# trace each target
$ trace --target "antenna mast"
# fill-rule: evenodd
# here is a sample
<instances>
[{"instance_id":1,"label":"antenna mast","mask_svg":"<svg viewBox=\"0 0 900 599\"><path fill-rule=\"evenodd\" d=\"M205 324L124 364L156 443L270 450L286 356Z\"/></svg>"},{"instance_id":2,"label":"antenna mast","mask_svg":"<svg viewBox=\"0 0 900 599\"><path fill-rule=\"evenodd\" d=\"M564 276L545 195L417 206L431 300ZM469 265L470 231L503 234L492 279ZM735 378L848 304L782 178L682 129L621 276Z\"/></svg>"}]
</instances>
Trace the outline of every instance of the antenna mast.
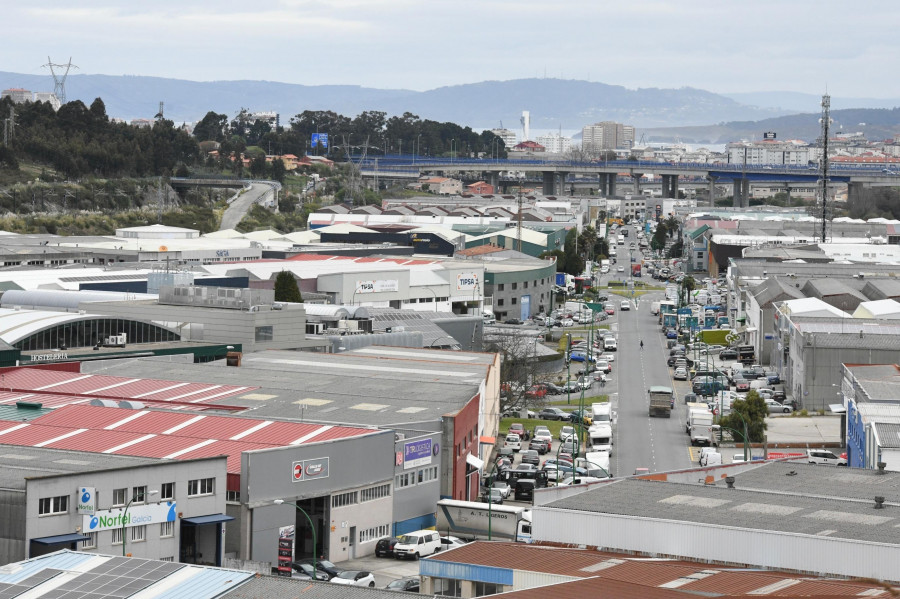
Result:
<instances>
[{"instance_id":1,"label":"antenna mast","mask_svg":"<svg viewBox=\"0 0 900 599\"><path fill-rule=\"evenodd\" d=\"M71 63L71 56L67 64L54 64L48 55L48 63L41 66L50 68L52 76L54 80L54 93L62 105L66 103L65 82L70 69L75 68L80 68ZM65 71L60 75L53 69L56 68L63 69L61 68L65 67Z\"/></svg>"},{"instance_id":2,"label":"antenna mast","mask_svg":"<svg viewBox=\"0 0 900 599\"><path fill-rule=\"evenodd\" d=\"M826 243L827 209L828 177L829 158L828 155L828 142L830 119L830 95L826 94L822 96L822 141L823 145L822 168L822 219L821 242Z\"/></svg>"}]
</instances>

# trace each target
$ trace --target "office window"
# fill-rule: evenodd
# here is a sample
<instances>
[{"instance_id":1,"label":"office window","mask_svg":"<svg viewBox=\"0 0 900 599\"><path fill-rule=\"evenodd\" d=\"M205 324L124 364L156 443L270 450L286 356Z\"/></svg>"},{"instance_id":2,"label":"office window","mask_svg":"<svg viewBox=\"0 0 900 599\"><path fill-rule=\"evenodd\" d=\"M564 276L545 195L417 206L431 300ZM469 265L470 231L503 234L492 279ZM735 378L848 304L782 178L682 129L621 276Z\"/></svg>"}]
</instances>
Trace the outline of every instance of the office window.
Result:
<instances>
[{"instance_id":1,"label":"office window","mask_svg":"<svg viewBox=\"0 0 900 599\"><path fill-rule=\"evenodd\" d=\"M141 526L137 526L131 527L131 542L141 542L146 540L146 524Z\"/></svg>"},{"instance_id":2,"label":"office window","mask_svg":"<svg viewBox=\"0 0 900 599\"><path fill-rule=\"evenodd\" d=\"M414 473L406 472L401 474L396 475L395 480L395 489L400 489L408 487L415 485L415 477Z\"/></svg>"},{"instance_id":3,"label":"office window","mask_svg":"<svg viewBox=\"0 0 900 599\"><path fill-rule=\"evenodd\" d=\"M81 549L92 549L97 547L97 538L98 534L96 531L91 533L83 533L88 539L81 541Z\"/></svg>"},{"instance_id":4,"label":"office window","mask_svg":"<svg viewBox=\"0 0 900 599\"><path fill-rule=\"evenodd\" d=\"M435 595L454 597L461 597L461 581L456 579L437 578L433 578L433 582L434 586L433 591Z\"/></svg>"},{"instance_id":5,"label":"office window","mask_svg":"<svg viewBox=\"0 0 900 599\"><path fill-rule=\"evenodd\" d=\"M332 496L332 508L342 507L353 504L357 503L357 492L347 492L345 493L337 494Z\"/></svg>"},{"instance_id":6,"label":"office window","mask_svg":"<svg viewBox=\"0 0 900 599\"><path fill-rule=\"evenodd\" d=\"M504 291L504 283L503 285L502 283L497 285L497 291Z\"/></svg>"},{"instance_id":7,"label":"office window","mask_svg":"<svg viewBox=\"0 0 900 599\"><path fill-rule=\"evenodd\" d=\"M513 297L511 300L511 304L514 305L518 304L517 303L517 299L519 298Z\"/></svg>"},{"instance_id":8,"label":"office window","mask_svg":"<svg viewBox=\"0 0 900 599\"><path fill-rule=\"evenodd\" d=\"M175 485L174 481L167 483L162 483L160 491L160 499L165 500L170 500L174 499L175 495L174 491Z\"/></svg>"},{"instance_id":9,"label":"office window","mask_svg":"<svg viewBox=\"0 0 900 599\"><path fill-rule=\"evenodd\" d=\"M50 515L67 513L68 509L68 496L66 495L61 496L42 498L39 501L39 515Z\"/></svg>"},{"instance_id":10,"label":"office window","mask_svg":"<svg viewBox=\"0 0 900 599\"><path fill-rule=\"evenodd\" d=\"M504 299L500 298L498 298L497 301L497 305L499 306L503 306L504 304Z\"/></svg>"},{"instance_id":11,"label":"office window","mask_svg":"<svg viewBox=\"0 0 900 599\"><path fill-rule=\"evenodd\" d=\"M204 495L210 495L214 493L214 478L206 478L204 479L196 479L188 481L188 497Z\"/></svg>"},{"instance_id":12,"label":"office window","mask_svg":"<svg viewBox=\"0 0 900 599\"><path fill-rule=\"evenodd\" d=\"M381 485L373 487L367 488L360 491L360 503L365 502L390 496L390 483Z\"/></svg>"},{"instance_id":13,"label":"office window","mask_svg":"<svg viewBox=\"0 0 900 599\"><path fill-rule=\"evenodd\" d=\"M529 282L527 281L526 280L523 284L524 288L528 288L529 286Z\"/></svg>"},{"instance_id":14,"label":"office window","mask_svg":"<svg viewBox=\"0 0 900 599\"><path fill-rule=\"evenodd\" d=\"M112 504L114 507L119 506L124 506L126 503L126 496L127 488L122 488L118 489L114 489L112 496Z\"/></svg>"},{"instance_id":15,"label":"office window","mask_svg":"<svg viewBox=\"0 0 900 599\"><path fill-rule=\"evenodd\" d=\"M166 538L174 536L174 522L170 521L160 523L160 538Z\"/></svg>"},{"instance_id":16,"label":"office window","mask_svg":"<svg viewBox=\"0 0 900 599\"><path fill-rule=\"evenodd\" d=\"M479 597L496 594L503 592L504 585L499 584L475 581L475 597Z\"/></svg>"},{"instance_id":17,"label":"office window","mask_svg":"<svg viewBox=\"0 0 900 599\"><path fill-rule=\"evenodd\" d=\"M134 487L132 494L132 503L144 503L146 499L147 490L147 486L142 486L138 487Z\"/></svg>"},{"instance_id":18,"label":"office window","mask_svg":"<svg viewBox=\"0 0 900 599\"><path fill-rule=\"evenodd\" d=\"M438 476L438 466L433 466L422 469L418 471L418 480L422 483L426 483L432 481L437 480Z\"/></svg>"},{"instance_id":19,"label":"office window","mask_svg":"<svg viewBox=\"0 0 900 599\"><path fill-rule=\"evenodd\" d=\"M122 544L122 528L115 528L111 530L112 544L114 545L118 544Z\"/></svg>"},{"instance_id":20,"label":"office window","mask_svg":"<svg viewBox=\"0 0 900 599\"><path fill-rule=\"evenodd\" d=\"M169 556L167 557L163 557L159 558L160 561L167 562L174 562L174 556Z\"/></svg>"},{"instance_id":21,"label":"office window","mask_svg":"<svg viewBox=\"0 0 900 599\"><path fill-rule=\"evenodd\" d=\"M240 491L226 491L226 501L234 503L240 503Z\"/></svg>"},{"instance_id":22,"label":"office window","mask_svg":"<svg viewBox=\"0 0 900 599\"><path fill-rule=\"evenodd\" d=\"M517 282L513 282L512 285L512 290L516 290L518 288L518 284Z\"/></svg>"},{"instance_id":23,"label":"office window","mask_svg":"<svg viewBox=\"0 0 900 599\"><path fill-rule=\"evenodd\" d=\"M390 527L389 523L384 525L376 526L359 532L359 542L362 543L375 541L390 534Z\"/></svg>"},{"instance_id":24,"label":"office window","mask_svg":"<svg viewBox=\"0 0 900 599\"><path fill-rule=\"evenodd\" d=\"M255 328L255 342L269 342L273 340L273 326L261 326Z\"/></svg>"}]
</instances>

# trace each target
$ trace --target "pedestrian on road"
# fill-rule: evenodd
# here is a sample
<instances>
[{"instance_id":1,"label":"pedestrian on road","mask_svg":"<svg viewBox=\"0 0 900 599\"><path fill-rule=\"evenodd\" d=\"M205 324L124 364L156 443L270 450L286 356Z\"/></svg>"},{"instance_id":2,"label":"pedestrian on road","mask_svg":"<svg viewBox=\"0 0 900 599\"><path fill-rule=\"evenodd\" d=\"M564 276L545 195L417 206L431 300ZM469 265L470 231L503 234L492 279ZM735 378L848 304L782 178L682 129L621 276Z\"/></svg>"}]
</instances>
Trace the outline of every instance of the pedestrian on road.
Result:
<instances>
[{"instance_id":1,"label":"pedestrian on road","mask_svg":"<svg viewBox=\"0 0 900 599\"><path fill-rule=\"evenodd\" d=\"M640 349L643 350L644 345L642 339L640 342Z\"/></svg>"}]
</instances>

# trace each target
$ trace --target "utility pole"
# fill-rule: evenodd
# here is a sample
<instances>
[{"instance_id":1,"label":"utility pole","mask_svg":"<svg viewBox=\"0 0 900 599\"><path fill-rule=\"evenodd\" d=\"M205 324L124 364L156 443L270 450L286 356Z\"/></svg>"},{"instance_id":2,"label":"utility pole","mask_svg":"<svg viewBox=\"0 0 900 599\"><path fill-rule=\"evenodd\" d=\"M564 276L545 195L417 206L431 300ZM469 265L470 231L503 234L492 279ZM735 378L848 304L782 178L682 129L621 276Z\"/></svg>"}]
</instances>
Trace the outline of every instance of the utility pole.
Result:
<instances>
[{"instance_id":1,"label":"utility pole","mask_svg":"<svg viewBox=\"0 0 900 599\"><path fill-rule=\"evenodd\" d=\"M522 253L522 186L521 181L518 192L517 228L517 251Z\"/></svg>"},{"instance_id":2,"label":"utility pole","mask_svg":"<svg viewBox=\"0 0 900 599\"><path fill-rule=\"evenodd\" d=\"M823 145L822 166L822 219L821 242L826 243L827 211L828 175L829 158L828 155L828 142L830 119L830 95L826 94L822 98L822 116L821 120L822 126L822 141Z\"/></svg>"}]
</instances>

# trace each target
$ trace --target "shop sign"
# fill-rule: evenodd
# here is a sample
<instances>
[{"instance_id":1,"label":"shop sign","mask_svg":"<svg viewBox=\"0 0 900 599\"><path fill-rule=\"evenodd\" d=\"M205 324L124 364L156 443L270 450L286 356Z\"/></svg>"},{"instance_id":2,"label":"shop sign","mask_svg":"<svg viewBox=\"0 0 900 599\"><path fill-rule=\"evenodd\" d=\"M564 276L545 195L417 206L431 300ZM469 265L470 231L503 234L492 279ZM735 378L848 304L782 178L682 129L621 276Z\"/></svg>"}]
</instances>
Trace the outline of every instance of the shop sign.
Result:
<instances>
[{"instance_id":1,"label":"shop sign","mask_svg":"<svg viewBox=\"0 0 900 599\"><path fill-rule=\"evenodd\" d=\"M125 527L141 526L166 522L174 522L176 518L176 502L171 501L155 504L133 505L126 511L123 507L109 510L98 510L92 515L84 514L82 531L85 533L109 530Z\"/></svg>"},{"instance_id":2,"label":"shop sign","mask_svg":"<svg viewBox=\"0 0 900 599\"><path fill-rule=\"evenodd\" d=\"M297 482L328 478L329 474L329 457L319 458L293 462L292 467L292 481Z\"/></svg>"},{"instance_id":3,"label":"shop sign","mask_svg":"<svg viewBox=\"0 0 900 599\"><path fill-rule=\"evenodd\" d=\"M79 487L77 491L78 496L77 507L77 513L82 514L94 514L96 507L96 491L95 487Z\"/></svg>"},{"instance_id":4,"label":"shop sign","mask_svg":"<svg viewBox=\"0 0 900 599\"><path fill-rule=\"evenodd\" d=\"M404 469L414 468L430 464L432 457L432 439L425 439L404 443Z\"/></svg>"},{"instance_id":5,"label":"shop sign","mask_svg":"<svg viewBox=\"0 0 900 599\"><path fill-rule=\"evenodd\" d=\"M68 353L58 352L56 353L46 354L42 354L34 355L30 356L30 361L35 362L42 362L62 360L68 360Z\"/></svg>"},{"instance_id":6,"label":"shop sign","mask_svg":"<svg viewBox=\"0 0 900 599\"><path fill-rule=\"evenodd\" d=\"M464 290L472 290L477 288L478 282L478 277L476 273L462 273L457 275L457 290L461 291Z\"/></svg>"},{"instance_id":7,"label":"shop sign","mask_svg":"<svg viewBox=\"0 0 900 599\"><path fill-rule=\"evenodd\" d=\"M370 281L356 281L356 286L355 293L370 293L393 292L399 291L399 280L372 280Z\"/></svg>"}]
</instances>

